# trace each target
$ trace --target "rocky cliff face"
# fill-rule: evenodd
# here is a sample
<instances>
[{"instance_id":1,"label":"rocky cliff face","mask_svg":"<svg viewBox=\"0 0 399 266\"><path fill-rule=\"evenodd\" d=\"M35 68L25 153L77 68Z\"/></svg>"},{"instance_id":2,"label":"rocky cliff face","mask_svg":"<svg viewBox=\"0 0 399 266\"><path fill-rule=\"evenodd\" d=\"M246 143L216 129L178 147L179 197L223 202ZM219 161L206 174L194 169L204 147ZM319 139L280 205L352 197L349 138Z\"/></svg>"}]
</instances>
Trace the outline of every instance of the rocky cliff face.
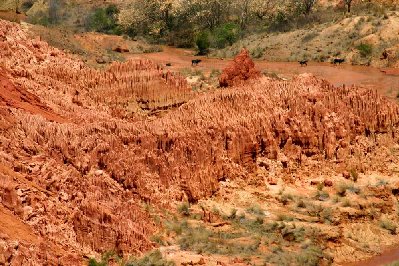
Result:
<instances>
[{"instance_id":1,"label":"rocky cliff face","mask_svg":"<svg viewBox=\"0 0 399 266\"><path fill-rule=\"evenodd\" d=\"M288 168L306 161L341 160L356 155L364 156L377 143L376 135L384 134L391 138L398 138L399 106L372 91L359 88L336 88L309 75L302 75L288 82L263 78L239 87L202 94L193 94L184 79L163 70L149 61L133 61L118 63L103 71L90 69L82 63L38 40L30 40L18 26L0 20L0 65L4 70L0 79L25 95L36 95L28 98L15 98L20 104L8 105L1 99L2 121L6 126L0 129L0 206L12 221L22 223L40 245L30 246L33 242L19 234L12 234L0 226L0 249L8 251L6 260L22 264L50 262L55 265L59 259L66 264L74 265L82 259L82 255L114 250L121 254L130 254L150 249L154 245L149 238L156 230L156 225L142 205L149 202L160 208L168 208L174 200L196 201L217 192L219 180L245 178L256 169L256 158L263 157L281 161ZM144 110L169 110L160 117L142 116ZM21 105L26 99L26 104L40 106L30 111ZM60 120L50 119L44 115L43 110Z\"/></svg>"}]
</instances>

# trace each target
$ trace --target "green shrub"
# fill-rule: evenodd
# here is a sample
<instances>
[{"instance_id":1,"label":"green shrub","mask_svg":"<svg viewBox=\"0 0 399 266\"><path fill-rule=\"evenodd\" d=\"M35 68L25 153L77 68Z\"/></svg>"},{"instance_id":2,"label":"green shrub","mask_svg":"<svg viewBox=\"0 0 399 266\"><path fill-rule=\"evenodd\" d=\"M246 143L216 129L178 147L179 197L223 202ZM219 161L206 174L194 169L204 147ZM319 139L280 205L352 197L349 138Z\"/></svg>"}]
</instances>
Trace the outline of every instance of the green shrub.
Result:
<instances>
[{"instance_id":1,"label":"green shrub","mask_svg":"<svg viewBox=\"0 0 399 266\"><path fill-rule=\"evenodd\" d=\"M294 219L294 217L284 214L277 214L276 221L293 221Z\"/></svg>"},{"instance_id":2,"label":"green shrub","mask_svg":"<svg viewBox=\"0 0 399 266\"><path fill-rule=\"evenodd\" d=\"M373 49L372 45L368 44L361 44L356 47L357 48L359 52L362 57L367 57L371 56Z\"/></svg>"},{"instance_id":3,"label":"green shrub","mask_svg":"<svg viewBox=\"0 0 399 266\"><path fill-rule=\"evenodd\" d=\"M230 214L227 218L232 220L236 218L237 216L237 209L232 209Z\"/></svg>"},{"instance_id":4,"label":"green shrub","mask_svg":"<svg viewBox=\"0 0 399 266\"><path fill-rule=\"evenodd\" d=\"M359 175L355 169L351 169L350 172L352 178L354 182L358 182L357 181L359 177Z\"/></svg>"},{"instance_id":5,"label":"green shrub","mask_svg":"<svg viewBox=\"0 0 399 266\"><path fill-rule=\"evenodd\" d=\"M129 266L171 266L175 265L175 263L164 259L160 251L158 250L154 250L156 251L153 251L141 258L140 259L134 258L130 260L124 265Z\"/></svg>"},{"instance_id":6,"label":"green shrub","mask_svg":"<svg viewBox=\"0 0 399 266\"><path fill-rule=\"evenodd\" d=\"M315 198L316 199L320 201L326 201L330 197L328 192L323 190L320 191L319 189L316 193Z\"/></svg>"},{"instance_id":7,"label":"green shrub","mask_svg":"<svg viewBox=\"0 0 399 266\"><path fill-rule=\"evenodd\" d=\"M359 194L361 190L359 190L361 189L353 184L349 184L347 188L347 190L355 194Z\"/></svg>"},{"instance_id":8,"label":"green shrub","mask_svg":"<svg viewBox=\"0 0 399 266\"><path fill-rule=\"evenodd\" d=\"M34 5L34 1L32 0L27 0L23 2L21 6L22 11L26 12Z\"/></svg>"},{"instance_id":9,"label":"green shrub","mask_svg":"<svg viewBox=\"0 0 399 266\"><path fill-rule=\"evenodd\" d=\"M204 32L199 33L196 38L196 45L198 49L198 55L205 55L209 52L210 44L210 40L209 33L204 31Z\"/></svg>"},{"instance_id":10,"label":"green shrub","mask_svg":"<svg viewBox=\"0 0 399 266\"><path fill-rule=\"evenodd\" d=\"M285 193L281 195L279 201L280 199L280 201L283 205L287 205L288 203L294 199L294 198L291 194Z\"/></svg>"},{"instance_id":11,"label":"green shrub","mask_svg":"<svg viewBox=\"0 0 399 266\"><path fill-rule=\"evenodd\" d=\"M315 31L313 31L307 34L302 38L302 42L307 43L305 42L309 42L318 36L319 36L319 32Z\"/></svg>"},{"instance_id":12,"label":"green shrub","mask_svg":"<svg viewBox=\"0 0 399 266\"><path fill-rule=\"evenodd\" d=\"M105 8L99 8L94 11L92 15L90 15L87 22L87 26L89 30L93 30L99 32L110 34L117 34L117 35L121 33L121 31L117 23L117 17L119 13L119 12L118 8L114 5L109 5L109 6L104 9Z\"/></svg>"},{"instance_id":13,"label":"green shrub","mask_svg":"<svg viewBox=\"0 0 399 266\"><path fill-rule=\"evenodd\" d=\"M101 262L103 261L97 262L94 258L90 258L88 264L88 266L107 266L108 263L106 262Z\"/></svg>"},{"instance_id":14,"label":"green shrub","mask_svg":"<svg viewBox=\"0 0 399 266\"><path fill-rule=\"evenodd\" d=\"M307 265L311 266L313 265L315 266L320 265L321 260L324 258L322 249L316 246L310 246L305 249L301 249L303 250L296 256L296 260L299 266L300 265Z\"/></svg>"},{"instance_id":15,"label":"green shrub","mask_svg":"<svg viewBox=\"0 0 399 266\"><path fill-rule=\"evenodd\" d=\"M399 266L399 261L394 261L396 262L393 262L389 264L385 265L388 266Z\"/></svg>"},{"instance_id":16,"label":"green shrub","mask_svg":"<svg viewBox=\"0 0 399 266\"><path fill-rule=\"evenodd\" d=\"M35 15L28 16L27 21L32 24L36 24L40 25L47 26L50 24L48 14L42 11L39 11L34 14Z\"/></svg>"},{"instance_id":17,"label":"green shrub","mask_svg":"<svg viewBox=\"0 0 399 266\"><path fill-rule=\"evenodd\" d=\"M306 205L303 199L299 199L296 204L296 207L299 208L305 208L306 206Z\"/></svg>"},{"instance_id":18,"label":"green shrub","mask_svg":"<svg viewBox=\"0 0 399 266\"><path fill-rule=\"evenodd\" d=\"M165 245L165 243L163 237L160 235L155 235L150 238L151 240L152 241L160 245Z\"/></svg>"},{"instance_id":19,"label":"green shrub","mask_svg":"<svg viewBox=\"0 0 399 266\"><path fill-rule=\"evenodd\" d=\"M272 253L265 258L265 265L306 265L313 266L322 265L322 260L331 260L323 251L320 247L311 244L311 245L301 249L299 252L294 252L290 250L284 250L280 247L272 247Z\"/></svg>"},{"instance_id":20,"label":"green shrub","mask_svg":"<svg viewBox=\"0 0 399 266\"><path fill-rule=\"evenodd\" d=\"M323 223L327 223L328 224L332 222L333 222L333 212L332 208L328 207L326 208L324 208L320 213L320 219Z\"/></svg>"},{"instance_id":21,"label":"green shrub","mask_svg":"<svg viewBox=\"0 0 399 266\"><path fill-rule=\"evenodd\" d=\"M269 26L269 30L274 31L286 31L291 26L289 22L289 17L285 11L279 10L275 16L273 17Z\"/></svg>"},{"instance_id":22,"label":"green shrub","mask_svg":"<svg viewBox=\"0 0 399 266\"><path fill-rule=\"evenodd\" d=\"M227 45L231 45L239 39L240 30L239 26L234 23L227 23L220 26L214 30L215 46L218 48L223 48L227 46Z\"/></svg>"},{"instance_id":23,"label":"green shrub","mask_svg":"<svg viewBox=\"0 0 399 266\"><path fill-rule=\"evenodd\" d=\"M172 222L167 222L166 221L165 226L168 232L173 232L177 235L181 235L189 226L186 220L185 220L181 223L177 223L176 221Z\"/></svg>"},{"instance_id":24,"label":"green shrub","mask_svg":"<svg viewBox=\"0 0 399 266\"><path fill-rule=\"evenodd\" d=\"M344 183L339 183L336 187L336 192L338 196L343 197L346 195L346 191L348 187L348 185Z\"/></svg>"},{"instance_id":25,"label":"green shrub","mask_svg":"<svg viewBox=\"0 0 399 266\"><path fill-rule=\"evenodd\" d=\"M310 202L309 201L306 205L307 211L308 214L313 217L320 217L320 213L325 209L319 204L314 204Z\"/></svg>"},{"instance_id":26,"label":"green shrub","mask_svg":"<svg viewBox=\"0 0 399 266\"><path fill-rule=\"evenodd\" d=\"M351 207L351 202L349 200L345 198L342 202L342 207Z\"/></svg>"},{"instance_id":27,"label":"green shrub","mask_svg":"<svg viewBox=\"0 0 399 266\"><path fill-rule=\"evenodd\" d=\"M120 259L113 251L108 251L110 252L106 252L101 256L101 260L99 261L98 261L94 258L90 258L88 264L90 266L107 266L109 261L113 258Z\"/></svg>"},{"instance_id":28,"label":"green shrub","mask_svg":"<svg viewBox=\"0 0 399 266\"><path fill-rule=\"evenodd\" d=\"M189 216L190 214L190 205L188 203L184 203L182 204L178 207L178 209L179 213L185 216Z\"/></svg>"},{"instance_id":29,"label":"green shrub","mask_svg":"<svg viewBox=\"0 0 399 266\"><path fill-rule=\"evenodd\" d=\"M221 71L217 69L212 69L210 74L210 78L219 77L221 73Z\"/></svg>"},{"instance_id":30,"label":"green shrub","mask_svg":"<svg viewBox=\"0 0 399 266\"><path fill-rule=\"evenodd\" d=\"M259 47L256 48L250 51L252 57L258 59L262 57L263 57L264 53L264 49Z\"/></svg>"},{"instance_id":31,"label":"green shrub","mask_svg":"<svg viewBox=\"0 0 399 266\"><path fill-rule=\"evenodd\" d=\"M375 186L378 186L376 187L381 186L385 186L389 184L386 180L382 179L379 179Z\"/></svg>"},{"instance_id":32,"label":"green shrub","mask_svg":"<svg viewBox=\"0 0 399 266\"><path fill-rule=\"evenodd\" d=\"M393 235L397 234L396 233L397 226L391 221L387 219L381 219L380 222L380 227L388 231Z\"/></svg>"},{"instance_id":33,"label":"green shrub","mask_svg":"<svg viewBox=\"0 0 399 266\"><path fill-rule=\"evenodd\" d=\"M262 208L258 205L254 205L254 206L249 207L246 211L251 214L262 216L264 215L264 212Z\"/></svg>"},{"instance_id":34,"label":"green shrub","mask_svg":"<svg viewBox=\"0 0 399 266\"><path fill-rule=\"evenodd\" d=\"M221 231L215 232L204 227L200 226L201 227L188 227L180 237L179 236L178 243L182 250L189 250L194 251L200 254L223 254L227 255L248 254L256 254L261 242L258 238L253 243L247 244L242 244L236 243L232 244L231 240L233 240L242 237L242 233L226 232Z\"/></svg>"}]
</instances>

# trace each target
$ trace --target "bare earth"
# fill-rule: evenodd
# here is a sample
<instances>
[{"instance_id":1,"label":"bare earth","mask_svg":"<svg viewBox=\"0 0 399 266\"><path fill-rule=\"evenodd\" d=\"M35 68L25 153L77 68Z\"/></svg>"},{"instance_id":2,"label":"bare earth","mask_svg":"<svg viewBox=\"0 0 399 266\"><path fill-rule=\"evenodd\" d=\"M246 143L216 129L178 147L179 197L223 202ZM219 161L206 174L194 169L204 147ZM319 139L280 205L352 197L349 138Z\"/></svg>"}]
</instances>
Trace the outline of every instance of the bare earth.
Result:
<instances>
[{"instance_id":1,"label":"bare earth","mask_svg":"<svg viewBox=\"0 0 399 266\"><path fill-rule=\"evenodd\" d=\"M394 99L399 91L399 70L391 68L378 68L363 66L354 66L346 64L335 66L329 63L324 63L312 62L308 63L308 67L301 67L297 62L269 62L265 60L254 60L257 68L261 71L270 74L275 74L281 78L290 79L296 75L306 73L311 73L318 77L325 79L337 86L344 85L348 86L355 85L359 85L378 90L379 92ZM201 56L194 56L195 52L191 50L168 47L163 46L163 52L135 55L128 55L127 58L146 58L165 66L167 62L173 65L165 68L175 71L181 71L185 69L199 70L208 75L213 70L221 70L233 59L224 59L212 58ZM198 66L192 67L191 60L197 58L203 60Z\"/></svg>"}]
</instances>

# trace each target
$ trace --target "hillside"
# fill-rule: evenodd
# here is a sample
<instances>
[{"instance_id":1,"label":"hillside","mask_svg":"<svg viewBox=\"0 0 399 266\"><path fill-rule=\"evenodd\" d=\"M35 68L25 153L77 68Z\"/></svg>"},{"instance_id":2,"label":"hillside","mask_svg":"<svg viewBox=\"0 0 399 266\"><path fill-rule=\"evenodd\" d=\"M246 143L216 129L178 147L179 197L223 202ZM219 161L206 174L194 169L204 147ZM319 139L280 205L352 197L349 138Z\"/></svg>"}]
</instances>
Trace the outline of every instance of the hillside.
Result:
<instances>
[{"instance_id":1,"label":"hillside","mask_svg":"<svg viewBox=\"0 0 399 266\"><path fill-rule=\"evenodd\" d=\"M207 35L210 43L211 56L221 58L231 58L238 54L242 47L247 47L253 57L270 61L295 62L301 60L320 62L330 62L335 58L344 58L348 64L381 67L398 67L398 34L399 30L397 1L352 1L351 13L347 13L343 1L317 1L310 13L304 16L287 1L281 1L270 8L265 4L264 10L259 11L251 6L263 6L255 0L248 1L248 12L252 10L253 14L248 13L247 25L242 27L238 18L242 11L233 0L228 1L232 7L224 6L226 14L218 19L214 18L219 24L210 27L204 19L195 12L183 8L173 0L170 5L161 4L154 0L153 4L134 6L135 1L102 1L98 3L93 1L29 0L19 1L19 10L23 13L17 16L3 10L15 10L15 0L7 0L0 3L0 16L9 20L25 21L34 36L38 35L53 46L78 54L93 66L114 61L123 61L127 57L112 51L120 45L134 53L145 53L159 51L160 47L152 44L165 44L184 47L198 48L196 44L198 36ZM203 5L195 6L193 10L201 9L213 19L212 6ZM115 12L107 17L102 12L111 7L115 7ZM54 23L50 17L50 2L53 3ZM170 14L170 21L162 15L166 8ZM96 35L93 31L110 34ZM178 25L186 25L186 29L182 29ZM152 11L154 16L146 16ZM192 0L193 4L202 2ZM111 36L119 33L121 37ZM259 19L261 13L263 18Z\"/></svg>"},{"instance_id":2,"label":"hillside","mask_svg":"<svg viewBox=\"0 0 399 266\"><path fill-rule=\"evenodd\" d=\"M231 46L220 51L216 51L212 54L217 57L230 57L234 55L243 47L247 47L253 56L270 61L292 61L307 60L319 62L330 62L335 58L344 58L348 63L356 65L371 65L377 67L398 67L398 34L399 30L398 15L397 11L389 11L385 14L361 16L351 16L332 23L315 24L308 28L281 33L258 34L246 38Z\"/></svg>"}]
</instances>

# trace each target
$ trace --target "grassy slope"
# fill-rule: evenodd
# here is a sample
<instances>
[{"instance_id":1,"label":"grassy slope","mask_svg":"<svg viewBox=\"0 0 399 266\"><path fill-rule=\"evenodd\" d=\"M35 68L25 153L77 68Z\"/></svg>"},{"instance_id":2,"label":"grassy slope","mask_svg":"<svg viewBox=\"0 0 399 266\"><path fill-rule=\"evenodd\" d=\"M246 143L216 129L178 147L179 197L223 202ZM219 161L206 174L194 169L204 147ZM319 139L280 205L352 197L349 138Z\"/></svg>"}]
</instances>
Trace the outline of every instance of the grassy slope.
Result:
<instances>
[{"instance_id":1,"label":"grassy slope","mask_svg":"<svg viewBox=\"0 0 399 266\"><path fill-rule=\"evenodd\" d=\"M222 57L229 57L233 56L243 47L249 48L253 56L259 58L263 58L270 61L296 61L305 59L313 61L329 61L333 58L344 58L349 62L354 64L369 65L380 67L398 67L398 59L397 55L399 39L397 33L399 30L398 11L388 11L386 12L377 12L367 15L357 15L347 16L339 18L335 21L319 24L315 23L304 28L286 32L254 34L240 41L233 45L222 50L213 52L213 56ZM361 44L366 44L371 46L372 50L370 54L362 55L357 47ZM388 59L381 59L384 49L389 53Z\"/></svg>"}]
</instances>

